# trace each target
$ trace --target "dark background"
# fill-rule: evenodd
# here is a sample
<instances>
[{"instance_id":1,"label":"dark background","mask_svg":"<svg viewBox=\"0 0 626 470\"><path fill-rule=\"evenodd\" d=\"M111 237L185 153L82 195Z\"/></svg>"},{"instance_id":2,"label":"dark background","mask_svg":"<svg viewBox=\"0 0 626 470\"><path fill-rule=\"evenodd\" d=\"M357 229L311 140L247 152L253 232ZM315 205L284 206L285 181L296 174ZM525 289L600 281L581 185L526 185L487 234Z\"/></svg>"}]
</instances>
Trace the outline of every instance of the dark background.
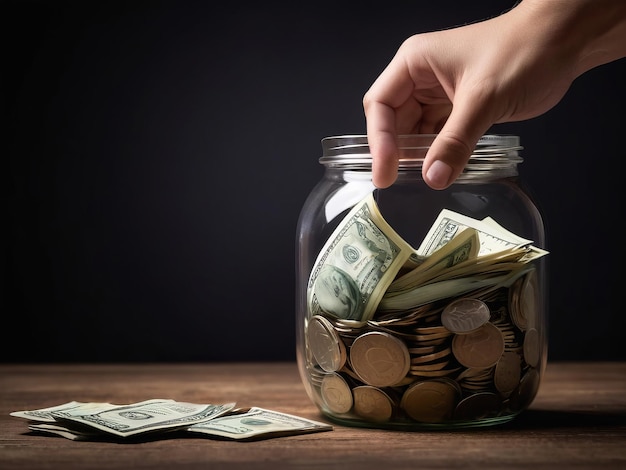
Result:
<instances>
[{"instance_id":1,"label":"dark background","mask_svg":"<svg viewBox=\"0 0 626 470\"><path fill-rule=\"evenodd\" d=\"M295 358L294 272L296 223L302 203L322 173L320 140L324 136L366 132L361 98L408 35L458 25L496 15L511 7L515 1L360 2L354 3L286 2L281 4L195 1L5 1L0 2L3 22L2 95L5 120L1 151L2 224L0 360L5 362L38 361L161 361L290 360ZM555 109L534 120L493 128L521 136L526 161L519 168L545 217L550 255L550 359L626 359L622 268L625 264L623 228L624 120L626 64L623 60L597 68L576 80L565 99Z\"/></svg>"}]
</instances>

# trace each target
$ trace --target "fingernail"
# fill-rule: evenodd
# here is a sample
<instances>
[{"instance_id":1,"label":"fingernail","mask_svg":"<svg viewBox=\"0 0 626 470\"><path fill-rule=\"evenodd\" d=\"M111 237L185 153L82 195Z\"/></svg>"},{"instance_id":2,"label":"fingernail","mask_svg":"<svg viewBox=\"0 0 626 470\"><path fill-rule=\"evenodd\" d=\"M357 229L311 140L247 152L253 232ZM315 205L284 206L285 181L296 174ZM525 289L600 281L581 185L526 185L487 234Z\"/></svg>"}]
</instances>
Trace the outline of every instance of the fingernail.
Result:
<instances>
[{"instance_id":1,"label":"fingernail","mask_svg":"<svg viewBox=\"0 0 626 470\"><path fill-rule=\"evenodd\" d=\"M452 174L452 168L447 164L439 160L437 160L430 166L426 175L429 185L435 188L442 188L446 187L450 178Z\"/></svg>"}]
</instances>

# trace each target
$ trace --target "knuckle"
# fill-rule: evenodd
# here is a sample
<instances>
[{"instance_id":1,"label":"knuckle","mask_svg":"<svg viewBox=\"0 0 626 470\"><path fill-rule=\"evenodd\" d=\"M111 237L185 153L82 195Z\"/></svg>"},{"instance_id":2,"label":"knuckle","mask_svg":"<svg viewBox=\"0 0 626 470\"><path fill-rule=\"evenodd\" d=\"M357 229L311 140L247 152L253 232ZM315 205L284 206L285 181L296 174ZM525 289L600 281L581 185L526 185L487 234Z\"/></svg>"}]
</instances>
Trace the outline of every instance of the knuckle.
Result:
<instances>
[{"instance_id":1,"label":"knuckle","mask_svg":"<svg viewBox=\"0 0 626 470\"><path fill-rule=\"evenodd\" d=\"M469 156L473 151L473 146L468 145L467 139L465 139L456 133L448 131L441 132L439 135L443 143L448 150L448 152L456 157L461 157L465 158Z\"/></svg>"}]
</instances>

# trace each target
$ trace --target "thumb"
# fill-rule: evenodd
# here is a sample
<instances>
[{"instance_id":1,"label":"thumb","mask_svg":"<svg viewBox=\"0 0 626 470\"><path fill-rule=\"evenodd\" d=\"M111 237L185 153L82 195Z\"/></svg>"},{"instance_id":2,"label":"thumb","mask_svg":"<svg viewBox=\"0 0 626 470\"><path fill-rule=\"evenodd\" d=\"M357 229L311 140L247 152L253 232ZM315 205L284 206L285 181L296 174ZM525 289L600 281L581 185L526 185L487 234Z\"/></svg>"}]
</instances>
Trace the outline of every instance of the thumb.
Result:
<instances>
[{"instance_id":1,"label":"thumb","mask_svg":"<svg viewBox=\"0 0 626 470\"><path fill-rule=\"evenodd\" d=\"M427 153L422 168L423 179L433 189L444 189L451 185L463 171L479 140L495 121L490 117L491 113L480 107L477 100L466 100L454 104L452 111L443 127L434 140Z\"/></svg>"}]
</instances>

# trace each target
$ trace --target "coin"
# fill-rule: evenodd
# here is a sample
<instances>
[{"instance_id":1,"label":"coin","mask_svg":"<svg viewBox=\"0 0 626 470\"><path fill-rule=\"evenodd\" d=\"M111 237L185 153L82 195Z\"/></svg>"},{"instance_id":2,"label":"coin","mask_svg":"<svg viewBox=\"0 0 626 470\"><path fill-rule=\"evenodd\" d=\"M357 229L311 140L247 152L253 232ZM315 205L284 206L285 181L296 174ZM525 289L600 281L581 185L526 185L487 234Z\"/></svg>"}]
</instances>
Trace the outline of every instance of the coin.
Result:
<instances>
[{"instance_id":1,"label":"coin","mask_svg":"<svg viewBox=\"0 0 626 470\"><path fill-rule=\"evenodd\" d=\"M392 386L404 379L410 369L410 355L404 342L388 333L374 331L363 334L355 339L350 349L350 362L354 371L365 384L379 387Z\"/></svg>"},{"instance_id":2,"label":"coin","mask_svg":"<svg viewBox=\"0 0 626 470\"><path fill-rule=\"evenodd\" d=\"M511 408L515 410L522 410L527 408L533 401L538 391L540 382L540 375L537 369L529 368L522 378L516 392L511 396L510 403Z\"/></svg>"},{"instance_id":3,"label":"coin","mask_svg":"<svg viewBox=\"0 0 626 470\"><path fill-rule=\"evenodd\" d=\"M410 369L412 373L418 374L422 372L437 371L441 370L449 364L449 360L442 360L440 361L431 362L423 364L413 364L412 362Z\"/></svg>"},{"instance_id":4,"label":"coin","mask_svg":"<svg viewBox=\"0 0 626 470\"><path fill-rule=\"evenodd\" d=\"M326 375L322 381L321 388L321 395L324 402L329 409L334 413L341 414L347 413L353 408L353 396L350 387L344 378L340 375L336 373L331 373L333 374Z\"/></svg>"},{"instance_id":5,"label":"coin","mask_svg":"<svg viewBox=\"0 0 626 470\"><path fill-rule=\"evenodd\" d=\"M386 422L393 416L394 408L394 403L387 393L376 387L366 385L354 387L352 391L354 398L354 413L363 418L369 421L378 422Z\"/></svg>"},{"instance_id":6,"label":"coin","mask_svg":"<svg viewBox=\"0 0 626 470\"><path fill-rule=\"evenodd\" d=\"M456 380L462 389L464 391L473 393L485 391L491 391L493 388L493 381L494 367L483 369L476 369L470 368L466 369L458 375Z\"/></svg>"},{"instance_id":7,"label":"coin","mask_svg":"<svg viewBox=\"0 0 626 470\"><path fill-rule=\"evenodd\" d=\"M460 367L446 368L441 369L437 370L422 370L418 368L414 370L411 366L409 374L412 376L422 378L444 378L449 377L457 373L461 369Z\"/></svg>"},{"instance_id":8,"label":"coin","mask_svg":"<svg viewBox=\"0 0 626 470\"><path fill-rule=\"evenodd\" d=\"M413 330L419 335L428 336L434 335L439 336L450 336L450 331L443 326L424 326L422 327L417 327Z\"/></svg>"},{"instance_id":9,"label":"coin","mask_svg":"<svg viewBox=\"0 0 626 470\"><path fill-rule=\"evenodd\" d=\"M519 308L526 320L526 324L530 327L536 326L538 314L539 314L539 290L536 271L532 269L525 277L521 288L521 292L519 302Z\"/></svg>"},{"instance_id":10,"label":"coin","mask_svg":"<svg viewBox=\"0 0 626 470\"><path fill-rule=\"evenodd\" d=\"M496 364L504 352L505 343L501 332L496 326L491 323L486 323L475 331L465 334L458 334L453 338L452 345L453 354L459 362L466 367L485 368Z\"/></svg>"},{"instance_id":11,"label":"coin","mask_svg":"<svg viewBox=\"0 0 626 470\"><path fill-rule=\"evenodd\" d=\"M431 362L445 358L452 352L449 346L438 351L428 354L419 355L411 359L411 364L413 365L418 364L422 364Z\"/></svg>"},{"instance_id":12,"label":"coin","mask_svg":"<svg viewBox=\"0 0 626 470\"><path fill-rule=\"evenodd\" d=\"M491 380L492 374L492 368L465 368L456 378L457 381L462 381L467 379L473 381L478 381Z\"/></svg>"},{"instance_id":13,"label":"coin","mask_svg":"<svg viewBox=\"0 0 626 470\"><path fill-rule=\"evenodd\" d=\"M345 345L338 335L330 321L324 317L319 315L314 315L308 323L306 332L307 336L307 343L315 359L321 368L327 372L334 372L340 370L345 363L347 355Z\"/></svg>"},{"instance_id":14,"label":"coin","mask_svg":"<svg viewBox=\"0 0 626 470\"><path fill-rule=\"evenodd\" d=\"M521 362L519 354L515 352L505 352L496 365L494 375L494 383L498 391L504 394L511 392L518 386L521 376Z\"/></svg>"},{"instance_id":15,"label":"coin","mask_svg":"<svg viewBox=\"0 0 626 470\"><path fill-rule=\"evenodd\" d=\"M401 402L401 408L406 412L409 417L418 422L431 423L441 423L451 418L460 396L459 390L447 380L433 379L415 383L407 388L402 397Z\"/></svg>"},{"instance_id":16,"label":"coin","mask_svg":"<svg viewBox=\"0 0 626 470\"><path fill-rule=\"evenodd\" d=\"M492 392L480 392L468 396L460 401L457 405L454 412L454 419L463 421L480 419L497 415L500 410L502 402L498 395Z\"/></svg>"},{"instance_id":17,"label":"coin","mask_svg":"<svg viewBox=\"0 0 626 470\"><path fill-rule=\"evenodd\" d=\"M442 324L450 331L454 333L461 334L468 333L474 331L486 323L490 318L490 311L487 305L482 300L471 298L461 298L450 303L442 310L441 318Z\"/></svg>"},{"instance_id":18,"label":"coin","mask_svg":"<svg viewBox=\"0 0 626 470\"><path fill-rule=\"evenodd\" d=\"M538 330L531 328L526 331L524 338L523 345L523 349L524 359L527 364L533 367L537 367L539 363L540 359L540 342Z\"/></svg>"},{"instance_id":19,"label":"coin","mask_svg":"<svg viewBox=\"0 0 626 470\"><path fill-rule=\"evenodd\" d=\"M509 290L509 308L511 319L515 325L522 331L526 331L527 328L534 326L538 313L539 305L538 298L539 292L537 284L537 277L533 269L524 276L517 279L513 284Z\"/></svg>"},{"instance_id":20,"label":"coin","mask_svg":"<svg viewBox=\"0 0 626 470\"><path fill-rule=\"evenodd\" d=\"M427 346L409 347L408 349L411 355L421 355L430 354L434 353L440 349L435 346L431 346Z\"/></svg>"}]
</instances>

